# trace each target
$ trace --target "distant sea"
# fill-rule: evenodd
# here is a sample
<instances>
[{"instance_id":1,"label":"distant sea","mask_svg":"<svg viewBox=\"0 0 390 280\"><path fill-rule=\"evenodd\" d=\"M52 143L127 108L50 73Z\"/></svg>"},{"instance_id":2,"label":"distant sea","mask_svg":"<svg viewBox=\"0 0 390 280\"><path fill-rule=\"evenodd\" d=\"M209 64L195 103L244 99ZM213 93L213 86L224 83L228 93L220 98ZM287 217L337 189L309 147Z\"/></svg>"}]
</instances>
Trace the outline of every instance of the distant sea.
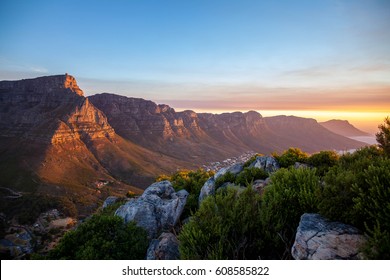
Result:
<instances>
[{"instance_id":1,"label":"distant sea","mask_svg":"<svg viewBox=\"0 0 390 280\"><path fill-rule=\"evenodd\" d=\"M377 144L376 139L377 138L373 135L371 136L361 136L349 137L349 138L359 141L372 145L375 144Z\"/></svg>"}]
</instances>

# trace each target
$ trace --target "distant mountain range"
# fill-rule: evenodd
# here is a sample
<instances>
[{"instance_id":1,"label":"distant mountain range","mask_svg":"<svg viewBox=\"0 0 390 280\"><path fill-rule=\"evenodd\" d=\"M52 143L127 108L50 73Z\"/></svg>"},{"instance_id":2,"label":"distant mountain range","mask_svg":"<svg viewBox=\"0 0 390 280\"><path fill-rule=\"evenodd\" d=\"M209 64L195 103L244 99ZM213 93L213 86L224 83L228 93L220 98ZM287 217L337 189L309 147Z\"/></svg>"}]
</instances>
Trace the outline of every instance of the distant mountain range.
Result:
<instances>
[{"instance_id":1,"label":"distant mountain range","mask_svg":"<svg viewBox=\"0 0 390 280\"><path fill-rule=\"evenodd\" d=\"M333 119L325 122L318 123L327 129L337 134L342 135L346 137L354 137L373 136L368 133L360 130L355 127L346 120L337 120Z\"/></svg>"},{"instance_id":2,"label":"distant mountain range","mask_svg":"<svg viewBox=\"0 0 390 280\"><path fill-rule=\"evenodd\" d=\"M0 81L0 186L22 191L45 193L57 196L69 196L76 200L82 198L85 204L101 199L101 189L97 188L99 182L108 182L109 192L141 192L158 174L169 173L181 168L195 168L211 161L222 160L249 151L264 153L280 152L290 147L298 147L307 152L333 149L340 150L357 148L366 145L335 133L337 125L320 124L313 119L301 118L290 116L263 117L255 111L218 114L197 113L192 111L177 112L167 105L158 105L153 102L138 98L132 98L106 93L85 97L74 78L68 74L15 81Z\"/></svg>"}]
</instances>

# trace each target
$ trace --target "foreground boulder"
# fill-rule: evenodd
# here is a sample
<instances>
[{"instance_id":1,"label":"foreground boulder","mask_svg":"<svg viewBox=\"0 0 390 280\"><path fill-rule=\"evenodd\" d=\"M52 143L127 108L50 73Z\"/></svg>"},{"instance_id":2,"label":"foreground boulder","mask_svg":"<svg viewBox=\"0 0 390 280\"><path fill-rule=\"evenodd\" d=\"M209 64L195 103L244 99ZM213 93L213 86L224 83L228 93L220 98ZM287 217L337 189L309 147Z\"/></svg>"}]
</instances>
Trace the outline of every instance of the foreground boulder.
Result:
<instances>
[{"instance_id":1,"label":"foreground boulder","mask_svg":"<svg viewBox=\"0 0 390 280\"><path fill-rule=\"evenodd\" d=\"M299 225L297 229L296 238L291 252L294 259L303 260L324 260L347 259L361 259L361 255L359 253L359 248L365 243L366 239L355 227L338 222L332 222L317 214L309 214L305 213L301 217Z\"/></svg>"},{"instance_id":2,"label":"foreground boulder","mask_svg":"<svg viewBox=\"0 0 390 280\"><path fill-rule=\"evenodd\" d=\"M176 260L180 258L179 249L179 244L178 240L174 234L165 232L160 235L158 239L151 240L147 253L147 260Z\"/></svg>"},{"instance_id":3,"label":"foreground boulder","mask_svg":"<svg viewBox=\"0 0 390 280\"><path fill-rule=\"evenodd\" d=\"M148 237L151 239L156 238L161 231L165 230L169 230L175 226L179 219L185 206L188 194L187 190L182 190L176 193L169 181L163 181L152 184L145 190L141 197L131 200L117 209L115 215L122 217L127 222L135 221L137 225L146 229L148 233Z\"/></svg>"}]
</instances>

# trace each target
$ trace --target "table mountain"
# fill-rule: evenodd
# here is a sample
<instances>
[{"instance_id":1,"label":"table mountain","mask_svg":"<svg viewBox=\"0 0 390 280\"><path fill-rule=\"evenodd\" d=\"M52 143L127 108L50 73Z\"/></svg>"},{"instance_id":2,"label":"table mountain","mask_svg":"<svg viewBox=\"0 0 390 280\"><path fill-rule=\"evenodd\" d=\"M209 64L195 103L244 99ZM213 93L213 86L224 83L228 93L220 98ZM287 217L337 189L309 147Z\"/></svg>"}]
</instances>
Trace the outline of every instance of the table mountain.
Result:
<instances>
[{"instance_id":1,"label":"table mountain","mask_svg":"<svg viewBox=\"0 0 390 280\"><path fill-rule=\"evenodd\" d=\"M195 168L205 163L218 161L250 151L265 153L284 150L292 146L299 147L308 152L313 152L325 149L347 149L360 147L364 144L333 133L323 127L314 120L284 116L265 118L255 111L218 114L197 113L193 111L177 112L167 105L158 105L153 102L138 98L131 98L107 93L86 97L72 76L66 74L15 81L0 81L0 186L30 193L48 194L59 197L69 197L76 205L90 205L109 193L100 192L125 192L129 190L140 193L142 188L148 186L158 174L173 172L180 168Z\"/></svg>"},{"instance_id":2,"label":"table mountain","mask_svg":"<svg viewBox=\"0 0 390 280\"><path fill-rule=\"evenodd\" d=\"M167 105L158 105L154 102L138 98L125 97L113 94L104 93L95 95L89 97L92 103L106 115L109 122L120 136L150 150L176 158L190 160L199 164L209 161L221 160L250 150L263 153L280 152L291 147L298 147L308 152L313 152L330 149L342 150L360 147L365 144L336 134L326 129L313 119L301 118L290 116L263 117L258 112L252 111L245 113L239 112L218 114L198 113L191 111L177 112Z\"/></svg>"}]
</instances>

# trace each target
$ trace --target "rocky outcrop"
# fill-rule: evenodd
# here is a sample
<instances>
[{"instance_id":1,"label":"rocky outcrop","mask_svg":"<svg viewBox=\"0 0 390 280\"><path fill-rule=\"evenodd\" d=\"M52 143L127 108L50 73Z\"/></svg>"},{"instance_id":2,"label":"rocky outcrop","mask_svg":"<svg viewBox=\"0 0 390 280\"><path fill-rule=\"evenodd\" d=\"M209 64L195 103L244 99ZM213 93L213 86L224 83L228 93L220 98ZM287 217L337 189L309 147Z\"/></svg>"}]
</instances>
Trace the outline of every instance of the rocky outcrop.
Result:
<instances>
[{"instance_id":1,"label":"rocky outcrop","mask_svg":"<svg viewBox=\"0 0 390 280\"><path fill-rule=\"evenodd\" d=\"M102 209L103 207L103 209L115 203L118 199L118 197L114 196L111 196L107 197L103 203Z\"/></svg>"},{"instance_id":2,"label":"rocky outcrop","mask_svg":"<svg viewBox=\"0 0 390 280\"><path fill-rule=\"evenodd\" d=\"M79 87L74 77L66 73L65 75L48 76L31 79L26 79L14 81L0 81L0 93L15 92L13 101L15 102L20 94L25 95L23 94L27 93L34 95L50 94L54 94L60 91L68 95L69 98L73 94L83 96L83 91ZM67 96L64 97L66 100Z\"/></svg>"},{"instance_id":3,"label":"rocky outcrop","mask_svg":"<svg viewBox=\"0 0 390 280\"><path fill-rule=\"evenodd\" d=\"M333 222L329 221L318 214L309 214L305 213L302 216L298 227L294 244L291 251L293 258L300 260L324 260L347 259L360 259L359 251L360 247L365 243L366 239L355 227L338 222Z\"/></svg>"},{"instance_id":4,"label":"rocky outcrop","mask_svg":"<svg viewBox=\"0 0 390 280\"><path fill-rule=\"evenodd\" d=\"M239 175L244 169L244 163L237 163L228 167L222 168L212 177L205 182L201 189L198 202L200 206L201 203L207 196L215 194L216 188L215 184L216 180L224 175L229 172L235 176ZM248 166L251 168L257 168L262 169L267 172L270 173L274 172L280 168L278 163L273 157L269 156L258 156L253 163ZM270 181L268 177L267 180L257 180L253 183L252 188L262 194L265 187Z\"/></svg>"},{"instance_id":5,"label":"rocky outcrop","mask_svg":"<svg viewBox=\"0 0 390 280\"><path fill-rule=\"evenodd\" d=\"M208 179L202 187L200 192L198 200L198 204L200 205L203 200L207 197L215 194L215 181L214 177L212 177Z\"/></svg>"},{"instance_id":6,"label":"rocky outcrop","mask_svg":"<svg viewBox=\"0 0 390 280\"><path fill-rule=\"evenodd\" d=\"M270 173L274 172L280 168L280 167L277 161L273 157L269 156L259 156L255 158L257 159L248 167L254 167L262 169L267 172Z\"/></svg>"},{"instance_id":7,"label":"rocky outcrop","mask_svg":"<svg viewBox=\"0 0 390 280\"><path fill-rule=\"evenodd\" d=\"M215 193L215 181L220 177L224 175L229 172L235 175L239 174L243 169L243 165L242 163L238 163L229 167L223 168L222 168L212 177L207 180L201 189L198 201L199 201L199 206L201 203L207 196L216 194Z\"/></svg>"},{"instance_id":8,"label":"rocky outcrop","mask_svg":"<svg viewBox=\"0 0 390 280\"><path fill-rule=\"evenodd\" d=\"M124 218L125 222L135 221L137 225L146 229L150 239L156 238L161 231L172 229L179 220L187 200L188 192L184 190L177 192L173 189L172 184L168 181L163 181L152 184L145 190L141 197L131 200L124 205L118 208L115 214L116 215Z\"/></svg>"},{"instance_id":9,"label":"rocky outcrop","mask_svg":"<svg viewBox=\"0 0 390 280\"><path fill-rule=\"evenodd\" d=\"M105 138L114 138L114 130L109 124L104 114L93 106L88 99L83 96L83 92L78 86L76 80L72 76L65 74L66 75L51 76L15 81L4 81L0 82L0 136L11 137L20 137L31 140L56 144L72 142L79 140L88 141L92 139Z\"/></svg>"},{"instance_id":10,"label":"rocky outcrop","mask_svg":"<svg viewBox=\"0 0 390 280\"><path fill-rule=\"evenodd\" d=\"M146 260L176 260L180 259L179 244L178 240L174 234L165 232L160 235L158 239L151 240L149 247L147 251L147 255Z\"/></svg>"},{"instance_id":11,"label":"rocky outcrop","mask_svg":"<svg viewBox=\"0 0 390 280\"><path fill-rule=\"evenodd\" d=\"M111 94L106 93L95 95L90 97L91 101L99 108L105 112L108 117L109 121L115 128L118 134L133 141L147 141L151 137L157 140L161 139L180 138L193 138L202 134L199 128L197 115L194 111L175 112L175 110L167 105L158 105L151 101L138 98L130 98Z\"/></svg>"}]
</instances>

